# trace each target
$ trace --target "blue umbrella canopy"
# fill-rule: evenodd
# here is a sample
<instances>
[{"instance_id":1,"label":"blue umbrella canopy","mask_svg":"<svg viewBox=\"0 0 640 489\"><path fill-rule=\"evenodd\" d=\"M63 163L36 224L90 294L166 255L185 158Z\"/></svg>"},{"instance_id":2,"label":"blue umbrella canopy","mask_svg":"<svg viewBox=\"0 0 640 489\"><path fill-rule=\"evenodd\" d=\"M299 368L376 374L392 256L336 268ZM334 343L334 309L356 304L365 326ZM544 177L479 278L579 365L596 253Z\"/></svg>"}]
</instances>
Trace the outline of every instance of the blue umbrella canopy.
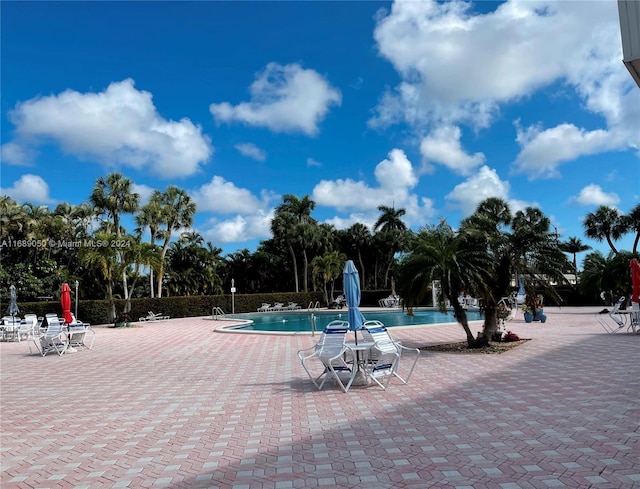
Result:
<instances>
[{"instance_id":1,"label":"blue umbrella canopy","mask_svg":"<svg viewBox=\"0 0 640 489\"><path fill-rule=\"evenodd\" d=\"M348 307L348 316L350 330L357 331L361 329L365 319L359 309L361 294L359 274L352 260L348 260L345 265L343 276L343 284L344 292Z\"/></svg>"},{"instance_id":2,"label":"blue umbrella canopy","mask_svg":"<svg viewBox=\"0 0 640 489\"><path fill-rule=\"evenodd\" d=\"M12 316L16 316L20 312L18 307L17 304L17 298L16 289L15 285L12 284L10 287L10 301L8 309L8 314Z\"/></svg>"}]
</instances>

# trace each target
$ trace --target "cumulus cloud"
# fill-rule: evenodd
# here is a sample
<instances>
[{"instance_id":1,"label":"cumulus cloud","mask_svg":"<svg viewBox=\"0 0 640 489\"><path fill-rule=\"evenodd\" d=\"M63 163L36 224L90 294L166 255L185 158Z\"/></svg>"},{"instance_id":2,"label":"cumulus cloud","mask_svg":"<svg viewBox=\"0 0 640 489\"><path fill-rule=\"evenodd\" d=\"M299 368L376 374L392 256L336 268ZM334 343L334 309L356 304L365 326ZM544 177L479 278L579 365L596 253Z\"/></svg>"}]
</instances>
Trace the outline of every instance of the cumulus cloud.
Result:
<instances>
[{"instance_id":1,"label":"cumulus cloud","mask_svg":"<svg viewBox=\"0 0 640 489\"><path fill-rule=\"evenodd\" d=\"M258 161L265 161L266 157L266 152L258 147L252 143L241 143L234 146L243 156L249 157Z\"/></svg>"},{"instance_id":2,"label":"cumulus cloud","mask_svg":"<svg viewBox=\"0 0 640 489\"><path fill-rule=\"evenodd\" d=\"M313 136L319 133L318 124L325 118L331 106L341 104L342 97L340 91L332 87L325 78L312 69L304 69L298 64L281 65L273 62L268 64L263 72L257 74L256 80L250 86L251 101L233 106L228 102L210 104L210 112L217 121L226 123L239 122L254 126L265 127L275 132L302 133Z\"/></svg>"},{"instance_id":3,"label":"cumulus cloud","mask_svg":"<svg viewBox=\"0 0 640 489\"><path fill-rule=\"evenodd\" d=\"M534 127L519 131L518 137L523 150L516 163L516 171L530 172L534 178L556 176L559 163L581 156L615 149L640 148L640 95L628 74L620 68L621 46L619 39L619 24L615 2L583 2L577 10L574 3L545 0L526 2L509 0L488 13L475 13L471 2L425 0L420 2L395 1L390 12L378 16L374 36L381 56L391 62L402 78L400 83L381 97L370 125L379 129L398 123L407 123L419 133L426 133L431 126L469 125L477 130L489 126L504 105L514 103L558 82L582 100L585 109L602 117L605 125L601 128L580 129L570 121L544 130ZM553 147L547 142L565 132L574 139L586 144L584 151L565 147L582 145L564 144ZM539 168L533 160L533 153L545 153L548 162Z\"/></svg>"},{"instance_id":4,"label":"cumulus cloud","mask_svg":"<svg viewBox=\"0 0 640 489\"><path fill-rule=\"evenodd\" d=\"M443 126L437 128L421 141L420 148L420 152L423 158L423 165L422 170L426 172L430 172L432 168L432 163L437 163L445 166L458 174L467 176L471 174L476 168L485 162L485 156L481 153L476 153L472 155L467 154L463 149L460 142L461 136L461 131L459 127L455 126Z\"/></svg>"},{"instance_id":5,"label":"cumulus cloud","mask_svg":"<svg viewBox=\"0 0 640 489\"><path fill-rule=\"evenodd\" d=\"M6 188L0 188L0 195L7 195L16 201L21 203L28 202L39 204L51 204L57 202L49 196L49 186L40 176L32 174L24 174L10 187Z\"/></svg>"},{"instance_id":6,"label":"cumulus cloud","mask_svg":"<svg viewBox=\"0 0 640 489\"><path fill-rule=\"evenodd\" d=\"M37 151L26 145L13 142L9 142L0 146L0 158L3 163L18 166L31 166L37 156Z\"/></svg>"},{"instance_id":7,"label":"cumulus cloud","mask_svg":"<svg viewBox=\"0 0 640 489\"><path fill-rule=\"evenodd\" d=\"M140 194L140 205L144 205L148 203L155 189L147 185L143 184L137 184L133 183L133 192Z\"/></svg>"},{"instance_id":8,"label":"cumulus cloud","mask_svg":"<svg viewBox=\"0 0 640 489\"><path fill-rule=\"evenodd\" d=\"M378 186L370 186L366 182L349 179L327 180L321 180L314 188L312 192L312 199L320 206L332 207L342 212L350 212L358 214L360 222L375 221L380 212L376 209L381 205L406 209L406 224L418 223L422 225L427 217L431 217L433 213L433 202L426 198L419 199L415 194L411 194L410 190L415 187L418 182L413 166L401 149L393 149L384 160L377 165L373 172ZM346 222L356 222L353 218L348 218Z\"/></svg>"},{"instance_id":9,"label":"cumulus cloud","mask_svg":"<svg viewBox=\"0 0 640 489\"><path fill-rule=\"evenodd\" d=\"M448 194L445 197L452 207L460 209L465 216L472 214L475 210L479 203L491 197L497 197L509 201L510 184L506 181L501 180L495 170L483 165L477 173L458 185ZM521 207L519 204L515 207Z\"/></svg>"},{"instance_id":10,"label":"cumulus cloud","mask_svg":"<svg viewBox=\"0 0 640 489\"><path fill-rule=\"evenodd\" d=\"M227 181L222 177L218 176L214 176L210 182L197 189L192 195L198 207L198 211L206 211L215 212L223 214L231 214L235 213L248 214L261 211L275 196L264 190L260 200L247 189L237 187L234 183Z\"/></svg>"},{"instance_id":11,"label":"cumulus cloud","mask_svg":"<svg viewBox=\"0 0 640 489\"><path fill-rule=\"evenodd\" d=\"M580 205L587 206L598 206L602 205L609 206L616 206L620 201L620 200L617 194L613 192L609 193L604 192L600 186L596 184L590 184L581 189L578 195L571 198L569 202L574 202Z\"/></svg>"},{"instance_id":12,"label":"cumulus cloud","mask_svg":"<svg viewBox=\"0 0 640 489\"><path fill-rule=\"evenodd\" d=\"M237 215L230 219L220 221L216 219L211 220L204 225L202 233L207 239L215 243L226 243L243 242L255 239L265 239L271 237L270 226L271 222L274 216L273 209L268 211L260 210L251 215Z\"/></svg>"},{"instance_id":13,"label":"cumulus cloud","mask_svg":"<svg viewBox=\"0 0 640 489\"><path fill-rule=\"evenodd\" d=\"M176 121L163 119L153 104L151 93L137 90L132 79L112 83L101 93L82 93L69 89L59 94L35 98L18 104L9 114L19 140L33 142L54 141L67 153L83 159L93 159L110 166L122 165L145 170L164 178L182 177L194 174L211 157L213 150L209 138L202 134L202 129L186 118Z\"/></svg>"}]
</instances>

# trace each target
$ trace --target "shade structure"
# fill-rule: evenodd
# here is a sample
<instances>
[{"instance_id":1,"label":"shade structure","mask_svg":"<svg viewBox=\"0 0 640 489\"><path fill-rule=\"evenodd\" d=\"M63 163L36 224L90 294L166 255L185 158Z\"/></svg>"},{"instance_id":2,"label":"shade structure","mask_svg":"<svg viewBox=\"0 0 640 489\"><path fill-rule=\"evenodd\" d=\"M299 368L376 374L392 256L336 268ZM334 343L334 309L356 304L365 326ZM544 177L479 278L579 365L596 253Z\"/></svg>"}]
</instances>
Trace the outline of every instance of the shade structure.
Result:
<instances>
[{"instance_id":1,"label":"shade structure","mask_svg":"<svg viewBox=\"0 0 640 489\"><path fill-rule=\"evenodd\" d=\"M66 323L71 323L73 320L73 318L70 311L71 307L71 293L69 285L67 283L63 283L61 290L60 301L63 313L63 317Z\"/></svg>"},{"instance_id":2,"label":"shade structure","mask_svg":"<svg viewBox=\"0 0 640 489\"><path fill-rule=\"evenodd\" d=\"M7 310L8 314L14 317L19 314L20 310L17 304L17 294L15 285L12 284L9 288L10 290L10 299L9 306Z\"/></svg>"},{"instance_id":3,"label":"shade structure","mask_svg":"<svg viewBox=\"0 0 640 489\"><path fill-rule=\"evenodd\" d=\"M632 301L640 304L640 264L637 259L633 258L630 262L631 275L632 285Z\"/></svg>"},{"instance_id":4,"label":"shade structure","mask_svg":"<svg viewBox=\"0 0 640 489\"><path fill-rule=\"evenodd\" d=\"M359 274L352 260L348 260L345 265L343 276L343 283L344 293L348 307L348 317L350 330L357 331L361 329L365 319L359 309L361 297L361 292Z\"/></svg>"}]
</instances>

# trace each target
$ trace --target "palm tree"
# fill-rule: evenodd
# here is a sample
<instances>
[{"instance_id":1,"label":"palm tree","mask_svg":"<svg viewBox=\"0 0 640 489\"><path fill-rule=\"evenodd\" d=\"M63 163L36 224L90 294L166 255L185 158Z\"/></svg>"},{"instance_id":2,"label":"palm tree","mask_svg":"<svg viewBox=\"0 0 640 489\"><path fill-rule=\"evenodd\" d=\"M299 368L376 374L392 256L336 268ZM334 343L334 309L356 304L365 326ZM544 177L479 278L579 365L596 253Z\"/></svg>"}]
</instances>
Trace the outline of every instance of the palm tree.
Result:
<instances>
[{"instance_id":1,"label":"palm tree","mask_svg":"<svg viewBox=\"0 0 640 489\"><path fill-rule=\"evenodd\" d=\"M121 225L120 224L121 214L133 214L138 210L140 198L140 194L133 192L133 182L119 173L115 172L104 177L99 177L96 181L90 197L90 201L93 205L97 215L106 215L106 232L115 234L116 238L120 239L122 235ZM126 267L122 267L122 280L125 299L127 299L128 290L127 283ZM120 256L120 262L124 261L122 256ZM113 229L110 228L112 223Z\"/></svg>"},{"instance_id":2,"label":"palm tree","mask_svg":"<svg viewBox=\"0 0 640 489\"><path fill-rule=\"evenodd\" d=\"M295 247L301 247L303 258L303 276L304 280L303 285L305 291L308 291L308 258L306 252L309 246L306 239L310 239L313 235L309 232L308 227L316 225L316 221L311 217L311 213L315 207L315 203L307 194L301 199L292 194L287 194L283 196L283 203L276 207L275 216L271 224L271 230L275 240L283 244L290 253L295 276L295 288L297 293L299 290L299 282L297 260L295 252Z\"/></svg>"},{"instance_id":3,"label":"palm tree","mask_svg":"<svg viewBox=\"0 0 640 489\"><path fill-rule=\"evenodd\" d=\"M594 239L599 242L606 240L609 246L614 253L619 253L614 245L613 241L618 240L624 233L624 221L617 209L605 206L599 206L594 213L588 213L584 220L585 235L590 238Z\"/></svg>"},{"instance_id":4,"label":"palm tree","mask_svg":"<svg viewBox=\"0 0 640 489\"><path fill-rule=\"evenodd\" d=\"M573 260L572 259L574 273L577 281L578 276L577 263L577 259L576 257L577 253L583 252L591 249L591 247L582 243L580 239L576 237L571 237L565 242L560 244L560 248L563 252L572 254Z\"/></svg>"},{"instance_id":5,"label":"palm tree","mask_svg":"<svg viewBox=\"0 0 640 489\"><path fill-rule=\"evenodd\" d=\"M349 248L355 252L360 268L360 277L364 288L366 283L365 268L362 255L362 250L366 247L370 245L372 237L369 229L363 223L354 223L351 227L346 230L346 235Z\"/></svg>"},{"instance_id":6,"label":"palm tree","mask_svg":"<svg viewBox=\"0 0 640 489\"><path fill-rule=\"evenodd\" d=\"M346 259L345 255L337 251L333 251L324 255L315 257L312 261L312 267L314 276L322 278L324 297L325 304L329 305L334 302L334 285L335 279L339 277L344 267ZM327 284L331 283L331 292L330 297L327 289Z\"/></svg>"},{"instance_id":7,"label":"palm tree","mask_svg":"<svg viewBox=\"0 0 640 489\"><path fill-rule=\"evenodd\" d=\"M492 279L490 272L491 260L482 241L475 238L472 234L455 232L444 220L438 226L422 229L412 241L408 255L403 260L400 267L401 291L406 307L412 307L420 302L431 288L434 282L438 281L442 293L438 297L437 307L445 313L447 299L453 307L455 319L464 329L469 347L477 347L486 344L487 340L475 339L469 327L466 311L458 301L458 295L463 288L473 294L477 290L485 288Z\"/></svg>"},{"instance_id":8,"label":"palm tree","mask_svg":"<svg viewBox=\"0 0 640 489\"><path fill-rule=\"evenodd\" d=\"M173 185L166 188L160 199L161 206L163 211L163 224L167 225L163 232L164 241L161 252L161 263L158 271L157 288L158 297L162 297L162 288L164 272L164 263L168 247L170 242L172 231L193 226L193 217L196 211L196 205L188 194L183 190Z\"/></svg>"},{"instance_id":9,"label":"palm tree","mask_svg":"<svg viewBox=\"0 0 640 489\"><path fill-rule=\"evenodd\" d=\"M162 200L162 195L158 190L154 190L148 203L141 207L135 217L138 227L136 230L140 235L147 226L150 232L150 244L154 246L159 236L159 230L164 218L161 200ZM150 285L150 297L155 298L154 270L150 269L149 277Z\"/></svg>"},{"instance_id":10,"label":"palm tree","mask_svg":"<svg viewBox=\"0 0 640 489\"><path fill-rule=\"evenodd\" d=\"M117 315L113 292L115 278L122 273L122 267L117 248L109 246L102 246L100 247L84 247L80 249L80 261L85 265L100 270L103 277L109 303L107 314L109 323L115 321ZM95 239L100 242L111 242L115 235L101 232L95 234Z\"/></svg>"},{"instance_id":11,"label":"palm tree","mask_svg":"<svg viewBox=\"0 0 640 489\"><path fill-rule=\"evenodd\" d=\"M405 209L397 209L382 205L377 209L382 213L374 225L374 231L379 231L383 239L378 243L385 243L387 247L386 253L382 251L386 255L387 265L386 265L384 282L386 288L389 278L389 273L394 261L394 256L403 246L402 237L408 228L400 218L406 214Z\"/></svg>"},{"instance_id":12,"label":"palm tree","mask_svg":"<svg viewBox=\"0 0 640 489\"><path fill-rule=\"evenodd\" d=\"M633 208L631 210L628 215L624 217L624 221L626 226L628 230L636 233L633 244L632 252L635 256L637 253L638 246L640 239L640 203Z\"/></svg>"}]
</instances>

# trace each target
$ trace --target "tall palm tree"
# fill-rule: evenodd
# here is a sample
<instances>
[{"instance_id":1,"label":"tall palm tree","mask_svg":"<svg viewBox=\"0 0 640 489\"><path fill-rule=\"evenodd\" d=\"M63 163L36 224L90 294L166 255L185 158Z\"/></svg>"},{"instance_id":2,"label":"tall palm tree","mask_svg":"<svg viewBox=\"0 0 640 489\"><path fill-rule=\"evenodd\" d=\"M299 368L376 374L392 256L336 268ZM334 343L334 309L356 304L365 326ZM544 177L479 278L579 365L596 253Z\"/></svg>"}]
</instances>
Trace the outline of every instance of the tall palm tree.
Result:
<instances>
[{"instance_id":1,"label":"tall palm tree","mask_svg":"<svg viewBox=\"0 0 640 489\"><path fill-rule=\"evenodd\" d=\"M294 225L294 233L288 233L288 238L294 240L294 245L299 246L302 251L303 259L303 288L305 292L308 291L308 258L307 254L308 244L308 240L314 236L309 228L318 224L311 216L311 212L315 209L315 202L307 195L300 198L293 194L285 194L283 197L283 203L276 208L276 216L281 215L287 215L293 218L292 222ZM297 275L297 265L294 252L292 256L294 263L294 269ZM298 290L298 279L296 275L296 293ZM290 253L293 251L293 245L288 246ZM276 228L281 230L281 225Z\"/></svg>"},{"instance_id":2,"label":"tall palm tree","mask_svg":"<svg viewBox=\"0 0 640 489\"><path fill-rule=\"evenodd\" d=\"M633 208L631 210L628 215L624 217L624 221L626 226L628 230L636 233L633 244L632 252L635 256L638 250L638 246L640 239L640 203Z\"/></svg>"},{"instance_id":3,"label":"tall palm tree","mask_svg":"<svg viewBox=\"0 0 640 489\"><path fill-rule=\"evenodd\" d=\"M483 289L492 279L491 272L491 259L482 240L476 239L472 234L455 232L444 220L438 226L422 229L412 240L409 252L402 261L400 266L401 292L407 306L412 307L420 302L431 288L434 282L439 282L441 293L438 297L437 307L444 312L447 300L453 306L455 319L464 329L469 347L483 346L486 341L476 339L469 327L466 311L458 301L458 295L463 288L473 294L478 290Z\"/></svg>"},{"instance_id":4,"label":"tall palm tree","mask_svg":"<svg viewBox=\"0 0 640 489\"><path fill-rule=\"evenodd\" d=\"M599 206L594 213L588 213L584 220L583 224L585 229L585 235L590 238L594 239L599 242L606 240L609 246L614 253L618 253L613 241L618 240L624 233L624 221L618 210L612 207L604 206Z\"/></svg>"},{"instance_id":5,"label":"tall palm tree","mask_svg":"<svg viewBox=\"0 0 640 489\"><path fill-rule=\"evenodd\" d=\"M366 281L365 268L362 255L362 250L366 247L370 245L372 237L369 229L363 223L354 223L351 227L346 230L346 234L349 244L349 248L354 250L357 257L358 264L360 265L359 273L363 287L365 287Z\"/></svg>"},{"instance_id":6,"label":"tall palm tree","mask_svg":"<svg viewBox=\"0 0 640 489\"><path fill-rule=\"evenodd\" d=\"M138 210L140 198L140 194L133 192L133 182L118 172L108 174L106 177L99 177L96 181L90 197L90 201L93 205L97 215L106 215L107 232L114 233L117 239L122 238L121 219L121 214L133 214ZM128 292L126 267L122 267L122 280L125 299L127 299ZM120 249L120 262L124 261ZM111 223L114 227L111 229Z\"/></svg>"},{"instance_id":7,"label":"tall palm tree","mask_svg":"<svg viewBox=\"0 0 640 489\"><path fill-rule=\"evenodd\" d=\"M577 260L577 253L583 252L591 249L591 247L581 242L579 238L575 237L571 237L565 242L560 244L560 248L563 252L572 254L573 258L572 262L573 264L573 268L576 279L578 279Z\"/></svg>"},{"instance_id":8,"label":"tall palm tree","mask_svg":"<svg viewBox=\"0 0 640 489\"><path fill-rule=\"evenodd\" d=\"M148 203L141 207L135 217L136 224L138 225L136 232L140 234L148 227L150 232L150 245L155 245L156 241L159 237L159 229L164 219L164 215L162 205L162 194L158 190L154 190ZM153 268L149 269L150 293L150 297L155 298L155 281Z\"/></svg>"},{"instance_id":9,"label":"tall palm tree","mask_svg":"<svg viewBox=\"0 0 640 489\"><path fill-rule=\"evenodd\" d=\"M380 242L385 243L388 250L381 250L385 256L386 264L384 280L386 288L388 283L390 270L394 262L395 255L402 247L402 238L407 229L406 224L400 219L406 213L405 209L397 209L382 205L377 208L382 213L374 225L374 231L379 231L383 238Z\"/></svg>"},{"instance_id":10,"label":"tall palm tree","mask_svg":"<svg viewBox=\"0 0 640 489\"><path fill-rule=\"evenodd\" d=\"M271 222L271 231L275 241L286 247L290 254L293 268L295 288L295 292L299 292L299 281L297 259L293 245L297 236L295 218L290 214L279 212L277 210L275 215Z\"/></svg>"},{"instance_id":11,"label":"tall palm tree","mask_svg":"<svg viewBox=\"0 0 640 489\"><path fill-rule=\"evenodd\" d=\"M196 205L186 191L185 191L173 185L166 188L162 195L160 200L164 215L163 224L167 225L163 232L164 241L161 252L161 263L158 271L157 284L157 289L158 297L162 297L162 288L164 272L164 262L173 231L193 226L193 218L197 209Z\"/></svg>"}]
</instances>

